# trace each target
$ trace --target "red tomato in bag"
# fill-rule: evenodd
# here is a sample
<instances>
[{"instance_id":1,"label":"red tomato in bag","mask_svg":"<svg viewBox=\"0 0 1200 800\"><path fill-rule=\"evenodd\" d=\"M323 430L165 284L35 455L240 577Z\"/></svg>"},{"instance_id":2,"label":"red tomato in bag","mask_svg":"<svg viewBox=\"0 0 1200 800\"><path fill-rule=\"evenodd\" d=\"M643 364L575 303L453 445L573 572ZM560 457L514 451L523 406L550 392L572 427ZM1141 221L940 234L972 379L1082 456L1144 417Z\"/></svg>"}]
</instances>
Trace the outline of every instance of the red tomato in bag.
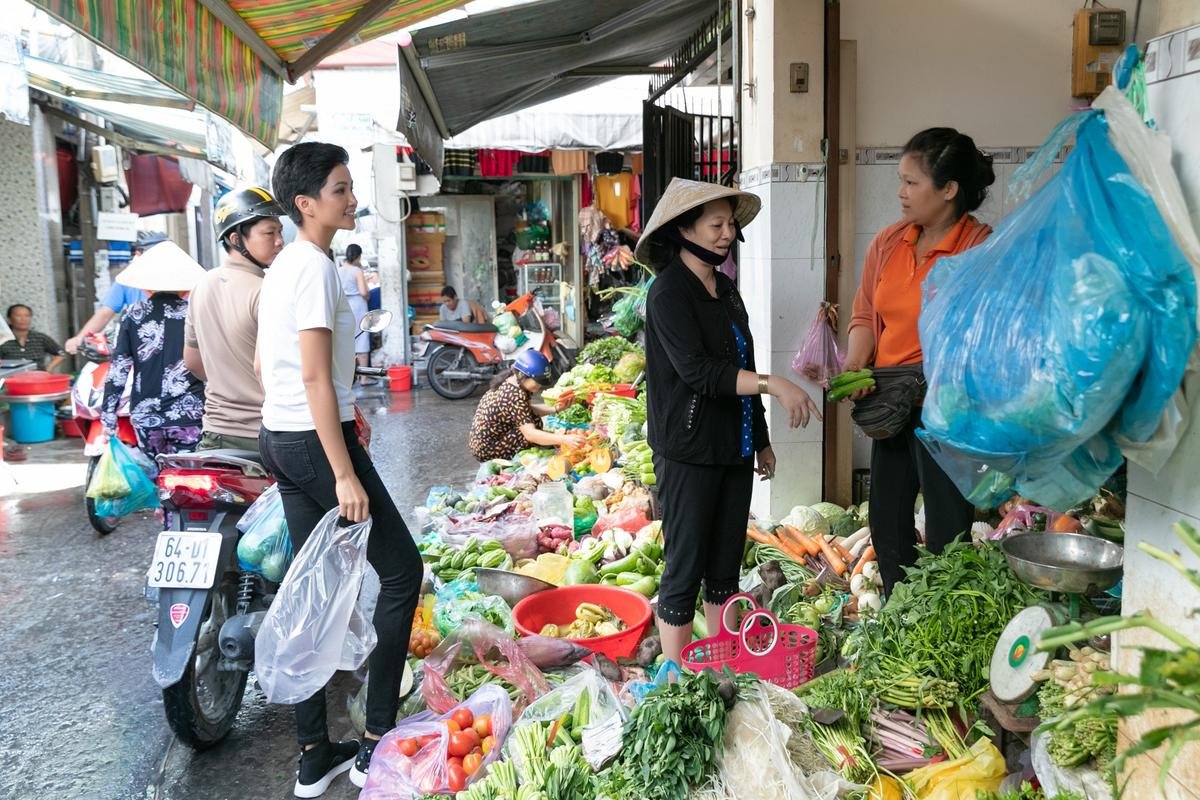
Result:
<instances>
[{"instance_id":1,"label":"red tomato in bag","mask_svg":"<svg viewBox=\"0 0 1200 800\"><path fill-rule=\"evenodd\" d=\"M469 754L475 747L476 743L472 735L462 732L455 732L450 735L448 747L449 756L461 758Z\"/></svg>"},{"instance_id":2,"label":"red tomato in bag","mask_svg":"<svg viewBox=\"0 0 1200 800\"><path fill-rule=\"evenodd\" d=\"M451 718L456 722L461 730L465 730L474 724L474 716L470 709L464 707L454 711Z\"/></svg>"},{"instance_id":3,"label":"red tomato in bag","mask_svg":"<svg viewBox=\"0 0 1200 800\"><path fill-rule=\"evenodd\" d=\"M448 784L451 791L456 792L462 791L466 787L467 775L461 764L451 764L448 768Z\"/></svg>"}]
</instances>

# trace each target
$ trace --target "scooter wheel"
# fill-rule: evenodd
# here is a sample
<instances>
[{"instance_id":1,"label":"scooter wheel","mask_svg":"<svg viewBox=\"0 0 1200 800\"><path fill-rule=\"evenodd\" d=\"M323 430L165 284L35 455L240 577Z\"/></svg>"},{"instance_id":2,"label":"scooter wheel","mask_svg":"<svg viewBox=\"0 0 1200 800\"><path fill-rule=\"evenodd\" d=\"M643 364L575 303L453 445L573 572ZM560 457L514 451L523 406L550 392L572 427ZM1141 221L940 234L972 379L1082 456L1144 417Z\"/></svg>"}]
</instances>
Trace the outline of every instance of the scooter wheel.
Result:
<instances>
[{"instance_id":1,"label":"scooter wheel","mask_svg":"<svg viewBox=\"0 0 1200 800\"><path fill-rule=\"evenodd\" d=\"M475 379L451 378L444 375L447 370L477 372L477 365L473 356L464 349L457 347L440 347L428 357L427 376L430 384L437 394L445 398L454 400L466 398L474 392L479 382Z\"/></svg>"},{"instance_id":2,"label":"scooter wheel","mask_svg":"<svg viewBox=\"0 0 1200 800\"><path fill-rule=\"evenodd\" d=\"M119 522L119 518L99 516L96 512L95 501L91 498L85 497L85 507L89 523L98 534L103 536L109 534L115 530ZM99 456L90 458L88 465L85 487L90 486L94 472L99 462Z\"/></svg>"}]
</instances>

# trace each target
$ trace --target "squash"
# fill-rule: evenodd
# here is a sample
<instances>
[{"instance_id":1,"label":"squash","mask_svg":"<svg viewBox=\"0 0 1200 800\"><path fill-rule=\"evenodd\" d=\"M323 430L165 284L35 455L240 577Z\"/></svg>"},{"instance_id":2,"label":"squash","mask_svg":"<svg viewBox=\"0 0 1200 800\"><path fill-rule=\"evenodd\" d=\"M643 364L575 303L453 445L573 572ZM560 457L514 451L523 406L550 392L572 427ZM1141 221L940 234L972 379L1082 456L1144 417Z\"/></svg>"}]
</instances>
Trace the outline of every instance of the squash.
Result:
<instances>
[{"instance_id":1,"label":"squash","mask_svg":"<svg viewBox=\"0 0 1200 800\"><path fill-rule=\"evenodd\" d=\"M556 481L565 477L572 469L571 465L567 458L563 456L555 456L549 460L546 469L546 475L552 480Z\"/></svg>"},{"instance_id":2,"label":"squash","mask_svg":"<svg viewBox=\"0 0 1200 800\"><path fill-rule=\"evenodd\" d=\"M867 791L867 800L904 800L904 792L898 780L890 775L878 775Z\"/></svg>"}]
</instances>

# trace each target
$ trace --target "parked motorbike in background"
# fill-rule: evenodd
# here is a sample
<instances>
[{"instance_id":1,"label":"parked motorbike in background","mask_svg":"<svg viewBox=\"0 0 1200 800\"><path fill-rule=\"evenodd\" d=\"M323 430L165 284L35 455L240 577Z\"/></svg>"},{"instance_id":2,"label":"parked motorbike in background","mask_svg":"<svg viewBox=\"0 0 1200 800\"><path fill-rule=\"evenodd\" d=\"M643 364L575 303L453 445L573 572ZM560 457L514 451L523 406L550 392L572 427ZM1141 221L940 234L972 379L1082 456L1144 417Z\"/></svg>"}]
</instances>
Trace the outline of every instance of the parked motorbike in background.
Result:
<instances>
[{"instance_id":1,"label":"parked motorbike in background","mask_svg":"<svg viewBox=\"0 0 1200 800\"><path fill-rule=\"evenodd\" d=\"M254 658L255 638L279 585L241 567L236 551L242 535L237 523L272 482L257 451L222 449L159 456L158 489L168 525L158 537L147 577L147 598L157 603L157 629L152 647L154 680L161 686L166 721L179 739L199 751L212 747L228 734L238 713ZM368 312L360 326L371 333L384 329L392 317L390 311ZM356 407L356 424L363 447L369 447L370 428ZM387 368L357 367L357 375L384 376Z\"/></svg>"},{"instance_id":2,"label":"parked motorbike in background","mask_svg":"<svg viewBox=\"0 0 1200 800\"><path fill-rule=\"evenodd\" d=\"M537 292L524 294L500 310L512 315L516 323L510 331L501 333L493 323L440 322L427 324L419 337L430 345L427 351L427 375L429 383L438 394L448 399L460 399L470 396L479 385L490 383L493 377L510 366L520 352L532 349L541 352L550 363L553 378L570 369L571 363L567 348L573 346L568 338L554 331L547 325L540 297Z\"/></svg>"},{"instance_id":3,"label":"parked motorbike in background","mask_svg":"<svg viewBox=\"0 0 1200 800\"><path fill-rule=\"evenodd\" d=\"M111 352L109 341L103 334L96 333L86 336L80 346L79 353L85 362L72 388L73 414L83 435L84 453L88 460L85 489L91 485L94 472L108 443L101 420L104 392ZM117 411L118 427L117 435L121 442L132 448L138 448L136 435L130 420L130 398L132 383L132 374L127 382ZM107 535L117 528L119 518L103 517L96 514L95 501L85 496L85 508L89 523L101 535Z\"/></svg>"}]
</instances>

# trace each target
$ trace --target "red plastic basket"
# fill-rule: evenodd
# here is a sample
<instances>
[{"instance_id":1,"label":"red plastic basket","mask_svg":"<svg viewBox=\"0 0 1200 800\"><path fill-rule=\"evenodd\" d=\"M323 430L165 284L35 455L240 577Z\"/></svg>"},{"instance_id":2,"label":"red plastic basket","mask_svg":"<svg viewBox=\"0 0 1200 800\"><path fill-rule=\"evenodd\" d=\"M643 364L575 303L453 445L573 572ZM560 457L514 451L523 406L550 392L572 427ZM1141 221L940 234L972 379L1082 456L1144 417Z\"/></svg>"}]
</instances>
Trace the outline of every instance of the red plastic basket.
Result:
<instances>
[{"instance_id":1,"label":"red plastic basket","mask_svg":"<svg viewBox=\"0 0 1200 800\"><path fill-rule=\"evenodd\" d=\"M792 689L812 679L815 674L815 659L818 633L800 625L781 624L772 612L758 606L752 597L746 594L737 594L727 600L722 612L721 629L716 636L700 640L684 648L682 658L684 665L695 672L710 667L719 670L728 665L736 673L754 673L762 679L786 689ZM727 625L727 617L733 603L748 601L753 609L741 620L736 633Z\"/></svg>"},{"instance_id":2,"label":"red plastic basket","mask_svg":"<svg viewBox=\"0 0 1200 800\"><path fill-rule=\"evenodd\" d=\"M625 623L626 629L617 634L587 639L567 639L613 659L624 658L633 654L651 620L651 609L646 597L621 587L593 584L581 584L537 592L519 601L513 609L514 625L522 635L536 635L548 623L567 626L575 617L575 610L581 602L594 603L608 609Z\"/></svg>"}]
</instances>

